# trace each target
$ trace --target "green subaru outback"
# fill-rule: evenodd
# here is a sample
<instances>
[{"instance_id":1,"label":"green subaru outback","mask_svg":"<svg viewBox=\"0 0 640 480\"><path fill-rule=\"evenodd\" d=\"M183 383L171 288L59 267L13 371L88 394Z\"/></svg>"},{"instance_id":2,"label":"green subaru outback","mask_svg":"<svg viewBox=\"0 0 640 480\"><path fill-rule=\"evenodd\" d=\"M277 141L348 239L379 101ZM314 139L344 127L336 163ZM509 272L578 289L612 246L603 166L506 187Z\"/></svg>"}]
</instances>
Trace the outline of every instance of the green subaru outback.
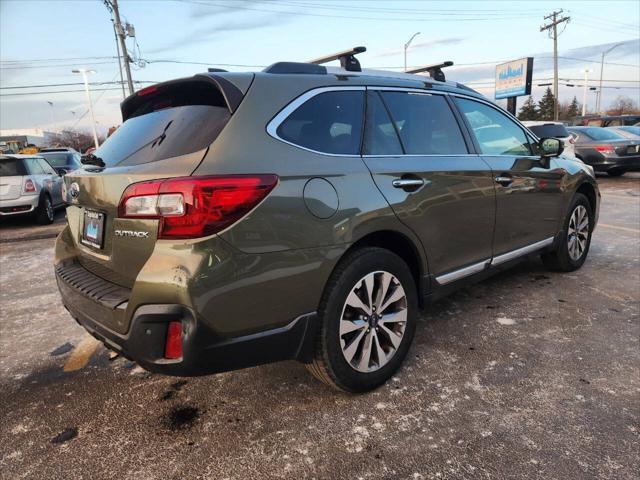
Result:
<instances>
[{"instance_id":1,"label":"green subaru outback","mask_svg":"<svg viewBox=\"0 0 640 480\"><path fill-rule=\"evenodd\" d=\"M432 76L361 69L355 56L362 48L310 63L279 62L258 73L209 72L148 87L127 98L121 105L123 124L93 155L85 156L83 168L64 176L68 224L55 242L55 272L64 305L76 321L108 347L153 372L185 376L209 374L287 359L299 359L321 380L344 391L367 391L383 383L399 368L410 348L420 310L459 286L485 277L528 255L539 254L550 269L572 271L584 264L598 215L600 194L591 168L579 161L561 156L563 143L556 139L538 139L509 114L469 88L444 79L443 64L425 68ZM327 67L319 63L338 58L342 67Z\"/></svg>"}]
</instances>

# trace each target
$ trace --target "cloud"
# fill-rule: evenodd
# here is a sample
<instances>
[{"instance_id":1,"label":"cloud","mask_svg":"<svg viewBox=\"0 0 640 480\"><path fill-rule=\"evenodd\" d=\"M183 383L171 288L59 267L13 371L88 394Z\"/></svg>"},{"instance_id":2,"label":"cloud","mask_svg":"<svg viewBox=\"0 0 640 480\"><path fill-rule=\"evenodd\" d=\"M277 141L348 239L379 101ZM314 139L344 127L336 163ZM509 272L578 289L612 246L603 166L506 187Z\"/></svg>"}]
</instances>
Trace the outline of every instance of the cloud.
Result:
<instances>
[{"instance_id":1,"label":"cloud","mask_svg":"<svg viewBox=\"0 0 640 480\"><path fill-rule=\"evenodd\" d=\"M252 19L231 21L227 21L221 24L209 25L204 25L195 29L191 30L186 34L163 45L149 49L145 49L145 53L159 53L213 40L219 37L224 33L256 29L277 25L282 25L290 20L277 15L267 15Z\"/></svg>"},{"instance_id":2,"label":"cloud","mask_svg":"<svg viewBox=\"0 0 640 480\"><path fill-rule=\"evenodd\" d=\"M427 48L431 48L442 45L447 45L456 44L462 42L465 38L456 37L451 38L446 38L440 39L424 42L419 42L411 45L408 50L411 51ZM373 55L373 56L378 58L394 56L399 55L404 53L404 48L398 49L387 50L383 52Z\"/></svg>"}]
</instances>

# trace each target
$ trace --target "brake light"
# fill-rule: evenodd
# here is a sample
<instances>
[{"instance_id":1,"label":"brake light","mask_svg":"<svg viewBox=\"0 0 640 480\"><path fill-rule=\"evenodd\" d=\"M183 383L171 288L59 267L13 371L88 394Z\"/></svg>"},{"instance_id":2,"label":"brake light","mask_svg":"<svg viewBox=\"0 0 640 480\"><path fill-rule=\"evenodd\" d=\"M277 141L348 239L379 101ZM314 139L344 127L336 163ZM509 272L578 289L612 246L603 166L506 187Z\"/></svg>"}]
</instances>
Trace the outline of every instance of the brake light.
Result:
<instances>
[{"instance_id":1,"label":"brake light","mask_svg":"<svg viewBox=\"0 0 640 480\"><path fill-rule=\"evenodd\" d=\"M137 96L143 96L151 94L159 92L158 91L158 87L154 86L149 86L137 92Z\"/></svg>"},{"instance_id":2,"label":"brake light","mask_svg":"<svg viewBox=\"0 0 640 480\"><path fill-rule=\"evenodd\" d=\"M605 153L615 153L615 149L612 145L604 144L602 145L595 145L594 147L598 152Z\"/></svg>"},{"instance_id":3,"label":"brake light","mask_svg":"<svg viewBox=\"0 0 640 480\"><path fill-rule=\"evenodd\" d=\"M263 200L276 185L279 178L275 175L233 175L235 176L185 177L149 181L132 184L123 193L118 209L118 215L122 218L142 218L159 220L158 238L188 239L211 235L220 231L239 220Z\"/></svg>"},{"instance_id":4,"label":"brake light","mask_svg":"<svg viewBox=\"0 0 640 480\"><path fill-rule=\"evenodd\" d=\"M165 347L164 358L169 359L178 359L182 357L182 323L179 321L172 321L168 323Z\"/></svg>"},{"instance_id":5,"label":"brake light","mask_svg":"<svg viewBox=\"0 0 640 480\"><path fill-rule=\"evenodd\" d=\"M24 193L34 193L36 192L36 188L34 182L30 179L26 179L25 183L24 184Z\"/></svg>"}]
</instances>

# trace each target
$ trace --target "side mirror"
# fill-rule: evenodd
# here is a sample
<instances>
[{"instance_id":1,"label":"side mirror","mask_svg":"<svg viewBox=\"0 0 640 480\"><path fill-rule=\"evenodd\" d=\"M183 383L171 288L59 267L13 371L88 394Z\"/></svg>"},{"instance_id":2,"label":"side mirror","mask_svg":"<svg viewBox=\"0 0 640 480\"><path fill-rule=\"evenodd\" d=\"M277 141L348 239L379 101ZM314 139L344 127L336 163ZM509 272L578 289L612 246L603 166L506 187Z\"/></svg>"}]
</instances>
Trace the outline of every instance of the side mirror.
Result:
<instances>
[{"instance_id":1,"label":"side mirror","mask_svg":"<svg viewBox=\"0 0 640 480\"><path fill-rule=\"evenodd\" d=\"M542 158L550 159L550 158L559 156L564 150L564 145L562 140L555 138L542 138L539 142L539 148Z\"/></svg>"}]
</instances>

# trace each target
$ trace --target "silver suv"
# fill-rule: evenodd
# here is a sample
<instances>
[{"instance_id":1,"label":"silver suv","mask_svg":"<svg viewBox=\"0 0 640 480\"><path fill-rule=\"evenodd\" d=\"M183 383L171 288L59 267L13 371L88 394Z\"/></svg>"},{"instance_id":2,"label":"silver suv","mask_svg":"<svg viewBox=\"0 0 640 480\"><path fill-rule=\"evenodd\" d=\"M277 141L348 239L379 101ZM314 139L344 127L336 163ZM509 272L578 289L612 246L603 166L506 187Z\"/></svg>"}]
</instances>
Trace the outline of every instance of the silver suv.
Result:
<instances>
[{"instance_id":1,"label":"silver suv","mask_svg":"<svg viewBox=\"0 0 640 480\"><path fill-rule=\"evenodd\" d=\"M0 155L0 217L30 214L34 215L37 222L43 224L48 224L54 222L54 209L64 205L62 190L63 182L61 177L51 165L41 156L17 155Z\"/></svg>"}]
</instances>

